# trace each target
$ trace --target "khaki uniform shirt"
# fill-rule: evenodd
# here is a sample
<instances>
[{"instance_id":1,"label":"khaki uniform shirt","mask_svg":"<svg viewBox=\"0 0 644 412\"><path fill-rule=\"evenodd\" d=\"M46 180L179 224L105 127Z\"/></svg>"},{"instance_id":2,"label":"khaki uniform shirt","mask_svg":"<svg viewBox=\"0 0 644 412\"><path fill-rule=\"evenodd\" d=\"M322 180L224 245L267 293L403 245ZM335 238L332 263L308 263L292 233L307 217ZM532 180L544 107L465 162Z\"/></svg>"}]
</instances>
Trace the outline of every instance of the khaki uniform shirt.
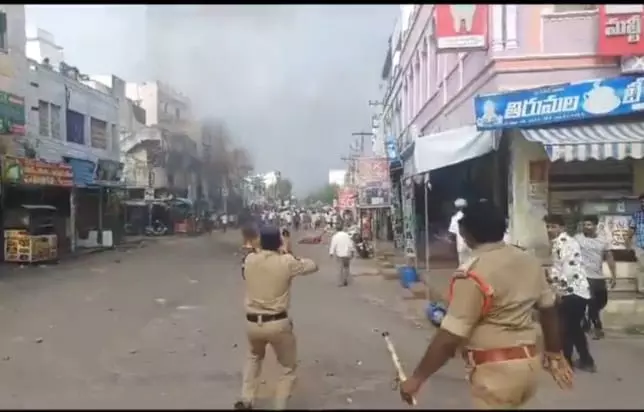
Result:
<instances>
[{"instance_id":1,"label":"khaki uniform shirt","mask_svg":"<svg viewBox=\"0 0 644 412\"><path fill-rule=\"evenodd\" d=\"M499 243L481 245L474 250L472 258L459 269L475 273L493 289L492 303L488 313L482 313L484 295L476 282L470 278L459 278L455 280L452 298L446 315L440 327L453 334L467 339L466 347L472 349L491 349L536 344L540 327L533 319L533 308L552 307L555 303L555 295L547 282L539 261L534 257L515 247Z\"/></svg>"},{"instance_id":2,"label":"khaki uniform shirt","mask_svg":"<svg viewBox=\"0 0 644 412\"><path fill-rule=\"evenodd\" d=\"M247 313L256 314L276 314L288 311L290 304L290 289L292 279L296 276L312 273L317 270L316 264L310 259L302 258L297 260L292 254L281 254L271 251L262 250L248 255L245 261L245 279L246 291L245 306Z\"/></svg>"}]
</instances>

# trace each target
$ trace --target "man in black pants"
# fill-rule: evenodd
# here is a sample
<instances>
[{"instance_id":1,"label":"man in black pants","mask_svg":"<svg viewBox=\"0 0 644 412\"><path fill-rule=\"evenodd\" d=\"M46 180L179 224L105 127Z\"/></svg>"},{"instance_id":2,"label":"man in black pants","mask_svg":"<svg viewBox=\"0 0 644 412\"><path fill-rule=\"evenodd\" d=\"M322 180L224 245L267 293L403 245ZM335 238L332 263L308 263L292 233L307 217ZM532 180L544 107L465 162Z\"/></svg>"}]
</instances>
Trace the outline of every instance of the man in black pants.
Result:
<instances>
[{"instance_id":1,"label":"man in black pants","mask_svg":"<svg viewBox=\"0 0 644 412\"><path fill-rule=\"evenodd\" d=\"M601 236L597 236L597 230L598 220L597 216L585 216L583 220L582 233L576 235L575 238L578 242L580 246L582 259L582 265L589 283L591 295L588 308L588 320L585 325L588 330L591 326L593 330L593 339L597 340L603 338L604 334L600 317L600 312L606 305L608 298L608 292L605 278L603 272L603 262L606 261L611 274L610 283L612 289L616 283L616 268L614 258L611 250L609 241Z\"/></svg>"},{"instance_id":2,"label":"man in black pants","mask_svg":"<svg viewBox=\"0 0 644 412\"><path fill-rule=\"evenodd\" d=\"M564 354L569 363L579 369L595 373L596 369L594 360L589 351L587 338L582 326L586 313L587 306L591 297L589 285L582 263L582 258L579 243L572 237L565 232L565 224L563 218L558 215L551 215L544 218L549 236L552 243L552 266L549 276L549 280L557 292L559 299L559 310L562 327ZM576 349L579 356L579 362L572 363L573 349Z\"/></svg>"}]
</instances>

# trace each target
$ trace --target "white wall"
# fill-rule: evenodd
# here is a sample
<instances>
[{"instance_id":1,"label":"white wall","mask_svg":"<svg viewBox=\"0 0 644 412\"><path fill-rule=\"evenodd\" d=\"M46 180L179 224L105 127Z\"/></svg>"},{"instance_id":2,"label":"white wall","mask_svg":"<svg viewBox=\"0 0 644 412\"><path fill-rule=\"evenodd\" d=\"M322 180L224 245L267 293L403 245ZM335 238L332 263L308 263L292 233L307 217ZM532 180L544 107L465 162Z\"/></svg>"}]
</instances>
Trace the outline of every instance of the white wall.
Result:
<instances>
[{"instance_id":1,"label":"white wall","mask_svg":"<svg viewBox=\"0 0 644 412\"><path fill-rule=\"evenodd\" d=\"M511 176L512 204L509 210L510 226L510 234L513 242L528 249L541 258L547 259L550 254L550 248L543 218L548 211L536 210L529 203L529 161L549 160L541 144L527 141L518 131L510 131L507 137L511 139Z\"/></svg>"},{"instance_id":2,"label":"white wall","mask_svg":"<svg viewBox=\"0 0 644 412\"><path fill-rule=\"evenodd\" d=\"M75 157L95 161L100 158L119 161L120 157L118 136L119 112L117 99L113 96L98 91L77 81L36 63L31 61L29 73L30 88L26 100L28 115L28 137L34 144L39 156L50 161L61 161L63 156ZM39 101L44 101L57 106L61 108L58 138L54 138L52 133L48 136L41 136L39 128ZM69 103L68 108L84 115L85 119L84 131L85 141L83 145L66 141L66 85L69 93ZM107 122L107 149L92 148L90 140L90 117ZM116 137L111 133L116 130Z\"/></svg>"},{"instance_id":3,"label":"white wall","mask_svg":"<svg viewBox=\"0 0 644 412\"><path fill-rule=\"evenodd\" d=\"M53 34L43 29L32 27L27 27L26 34L26 54L28 58L36 61L42 63L45 58L49 58L49 62L52 66L57 68L60 63L64 61L64 55L63 48L56 44Z\"/></svg>"}]
</instances>

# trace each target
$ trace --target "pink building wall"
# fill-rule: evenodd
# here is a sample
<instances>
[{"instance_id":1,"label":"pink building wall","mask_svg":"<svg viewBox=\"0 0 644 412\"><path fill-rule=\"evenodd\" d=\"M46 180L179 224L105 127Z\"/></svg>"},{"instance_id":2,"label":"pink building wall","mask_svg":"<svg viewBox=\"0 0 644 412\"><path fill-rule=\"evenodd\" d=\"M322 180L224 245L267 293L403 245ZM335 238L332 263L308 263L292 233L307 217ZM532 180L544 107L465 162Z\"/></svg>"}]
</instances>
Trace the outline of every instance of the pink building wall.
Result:
<instances>
[{"instance_id":1,"label":"pink building wall","mask_svg":"<svg viewBox=\"0 0 644 412\"><path fill-rule=\"evenodd\" d=\"M598 57L595 52L598 33L597 10L555 12L554 5L490 5L489 20L489 50L463 53L436 54L431 38L433 5L421 5L412 16L407 38L402 45L399 74L402 78L400 93L402 124L401 136L407 136L410 124L417 126L421 136L474 123L473 99L477 94L534 87L571 81L614 76L619 74L619 59Z\"/></svg>"}]
</instances>

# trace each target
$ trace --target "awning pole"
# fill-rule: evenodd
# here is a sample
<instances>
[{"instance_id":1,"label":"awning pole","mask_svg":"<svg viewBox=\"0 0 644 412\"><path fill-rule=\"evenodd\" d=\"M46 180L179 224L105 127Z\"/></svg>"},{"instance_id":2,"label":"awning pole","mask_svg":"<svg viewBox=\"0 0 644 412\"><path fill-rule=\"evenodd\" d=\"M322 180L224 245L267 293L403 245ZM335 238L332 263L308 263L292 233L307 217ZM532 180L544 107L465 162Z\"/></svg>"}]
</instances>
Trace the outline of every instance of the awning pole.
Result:
<instances>
[{"instance_id":1,"label":"awning pole","mask_svg":"<svg viewBox=\"0 0 644 412\"><path fill-rule=\"evenodd\" d=\"M429 174L428 172L424 174L423 184L424 188L425 217L424 215L425 223L425 274L426 296L429 300L430 286L429 287L430 280L430 253L429 238L430 240L429 231L428 197L429 193L428 187L429 179Z\"/></svg>"}]
</instances>

